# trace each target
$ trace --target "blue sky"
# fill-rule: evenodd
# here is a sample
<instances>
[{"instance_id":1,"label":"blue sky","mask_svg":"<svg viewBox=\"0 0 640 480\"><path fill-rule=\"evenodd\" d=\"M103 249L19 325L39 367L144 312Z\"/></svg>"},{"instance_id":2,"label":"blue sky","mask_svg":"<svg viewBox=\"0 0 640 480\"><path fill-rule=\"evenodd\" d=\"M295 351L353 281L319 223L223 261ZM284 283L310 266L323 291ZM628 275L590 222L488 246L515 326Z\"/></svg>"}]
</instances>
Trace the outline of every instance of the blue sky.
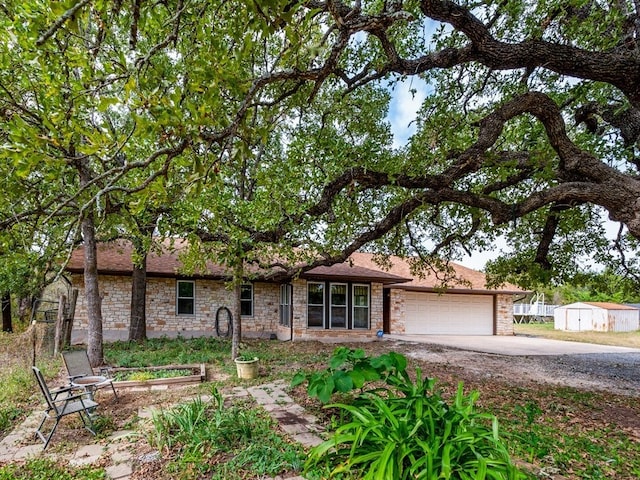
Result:
<instances>
[{"instance_id":1,"label":"blue sky","mask_svg":"<svg viewBox=\"0 0 640 480\"><path fill-rule=\"evenodd\" d=\"M394 88L391 92L392 96L388 117L394 137L394 147L398 148L405 145L409 137L415 132L416 128L414 121L418 112L430 89L432 88L421 79L416 76L396 83ZM415 89L415 94L411 92Z\"/></svg>"}]
</instances>

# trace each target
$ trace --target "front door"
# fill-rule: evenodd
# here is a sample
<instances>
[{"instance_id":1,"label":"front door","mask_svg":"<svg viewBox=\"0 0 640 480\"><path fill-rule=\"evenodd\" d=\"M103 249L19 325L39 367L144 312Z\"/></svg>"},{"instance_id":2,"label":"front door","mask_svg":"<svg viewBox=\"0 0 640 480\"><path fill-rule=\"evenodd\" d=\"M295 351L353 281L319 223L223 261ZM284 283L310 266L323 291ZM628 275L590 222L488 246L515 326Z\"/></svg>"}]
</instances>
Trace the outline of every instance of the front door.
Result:
<instances>
[{"instance_id":1,"label":"front door","mask_svg":"<svg viewBox=\"0 0 640 480\"><path fill-rule=\"evenodd\" d=\"M292 300L292 284L282 284L280 288L279 317L279 325L288 328L288 335L283 335L283 329L279 329L278 339L283 340L287 339L292 340Z\"/></svg>"}]
</instances>

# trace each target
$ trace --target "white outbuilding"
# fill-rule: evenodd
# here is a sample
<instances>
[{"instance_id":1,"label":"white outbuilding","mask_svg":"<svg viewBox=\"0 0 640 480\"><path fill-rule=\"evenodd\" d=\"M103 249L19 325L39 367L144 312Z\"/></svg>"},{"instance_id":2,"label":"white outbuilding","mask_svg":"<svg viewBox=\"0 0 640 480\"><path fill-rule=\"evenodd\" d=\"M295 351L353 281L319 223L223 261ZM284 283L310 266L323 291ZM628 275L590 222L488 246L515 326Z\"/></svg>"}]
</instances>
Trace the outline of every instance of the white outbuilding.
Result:
<instances>
[{"instance_id":1,"label":"white outbuilding","mask_svg":"<svg viewBox=\"0 0 640 480\"><path fill-rule=\"evenodd\" d=\"M576 331L624 332L629 331L634 331L640 329L640 310L637 308L620 304L604 302L578 302L559 307L554 310L554 326L555 330Z\"/></svg>"}]
</instances>

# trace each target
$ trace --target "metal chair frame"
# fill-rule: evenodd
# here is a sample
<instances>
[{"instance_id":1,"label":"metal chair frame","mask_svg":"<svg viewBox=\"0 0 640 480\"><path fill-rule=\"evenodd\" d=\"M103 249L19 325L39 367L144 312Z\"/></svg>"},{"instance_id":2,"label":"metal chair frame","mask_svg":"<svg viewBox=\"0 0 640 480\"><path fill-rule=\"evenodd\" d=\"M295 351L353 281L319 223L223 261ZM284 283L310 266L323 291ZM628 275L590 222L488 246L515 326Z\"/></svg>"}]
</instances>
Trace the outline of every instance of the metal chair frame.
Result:
<instances>
[{"instance_id":1,"label":"metal chair frame","mask_svg":"<svg viewBox=\"0 0 640 480\"><path fill-rule=\"evenodd\" d=\"M47 409L43 414L43 418L36 431L36 436L40 438L44 443L43 451L46 449L61 419L65 416L77 413L80 417L85 428L95 436L95 434L92 417L92 410L99 406L95 401L88 399L86 393L74 394L73 391L75 387L69 386L52 390L49 389L40 370L34 366L32 368L47 405ZM55 422L50 432L46 434L41 430L47 419L53 419ZM64 393L68 394L59 399L57 398Z\"/></svg>"},{"instance_id":2,"label":"metal chair frame","mask_svg":"<svg viewBox=\"0 0 640 480\"><path fill-rule=\"evenodd\" d=\"M65 367L68 373L68 377L71 382L79 378L87 376L96 376L90 364L86 350L72 350L62 352L62 356ZM104 387L110 386L117 401L118 396L115 388L113 384L113 379L106 376L106 369L100 369L100 380L86 389L91 391L91 392Z\"/></svg>"}]
</instances>

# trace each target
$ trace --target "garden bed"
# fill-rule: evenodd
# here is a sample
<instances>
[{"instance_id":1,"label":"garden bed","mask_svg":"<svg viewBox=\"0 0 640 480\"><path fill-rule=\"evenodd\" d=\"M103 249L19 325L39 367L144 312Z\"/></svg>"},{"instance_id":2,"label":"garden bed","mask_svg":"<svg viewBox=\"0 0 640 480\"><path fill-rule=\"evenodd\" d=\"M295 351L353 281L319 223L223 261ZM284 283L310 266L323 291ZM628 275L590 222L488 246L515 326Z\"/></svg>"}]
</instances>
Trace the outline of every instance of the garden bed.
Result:
<instances>
[{"instance_id":1,"label":"garden bed","mask_svg":"<svg viewBox=\"0 0 640 480\"><path fill-rule=\"evenodd\" d=\"M205 363L199 364L173 365L145 367L123 368L114 368L109 371L114 379L113 385L117 388L146 387L148 386L163 385L174 386L181 385L199 383L204 381L206 376L205 369ZM118 378L129 378L131 379L118 380Z\"/></svg>"}]
</instances>

